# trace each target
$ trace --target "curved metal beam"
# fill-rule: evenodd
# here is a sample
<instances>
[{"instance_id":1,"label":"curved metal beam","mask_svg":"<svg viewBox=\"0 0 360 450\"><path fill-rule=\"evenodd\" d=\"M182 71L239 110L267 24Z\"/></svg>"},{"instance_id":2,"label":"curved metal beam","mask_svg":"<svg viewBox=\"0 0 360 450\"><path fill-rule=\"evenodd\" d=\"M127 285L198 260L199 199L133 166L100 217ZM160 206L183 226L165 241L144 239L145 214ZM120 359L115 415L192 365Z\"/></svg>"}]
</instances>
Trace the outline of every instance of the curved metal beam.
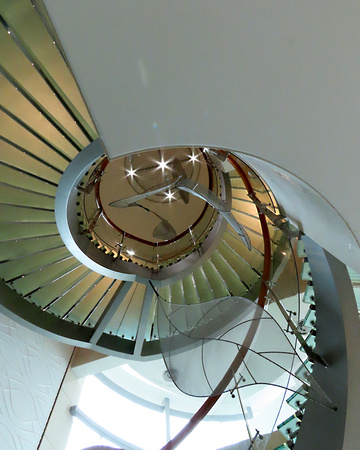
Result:
<instances>
[{"instance_id":1,"label":"curved metal beam","mask_svg":"<svg viewBox=\"0 0 360 450\"><path fill-rule=\"evenodd\" d=\"M316 311L316 352L323 356L328 364L327 369L315 360L313 368L313 375L324 391L331 393L331 397L337 407L336 411L321 406L315 402L308 401L296 442L296 449L303 450L325 448L336 450L359 448L360 430L358 423L360 394L359 390L360 360L359 350L360 346L360 328L354 293L346 266L308 237L302 237L309 262L314 286Z\"/></svg>"},{"instance_id":2,"label":"curved metal beam","mask_svg":"<svg viewBox=\"0 0 360 450\"><path fill-rule=\"evenodd\" d=\"M192 180L187 179L183 179L176 183L176 188L190 193L202 199L208 203L220 213L225 219L234 229L238 233L250 252L252 248L251 241L248 235L243 226L239 223L237 221L231 212L230 208L219 198L211 191L204 186Z\"/></svg>"},{"instance_id":3,"label":"curved metal beam","mask_svg":"<svg viewBox=\"0 0 360 450\"><path fill-rule=\"evenodd\" d=\"M98 273L108 277L125 281L137 281L145 284L150 278L156 286L174 282L188 274L201 265L216 247L226 229L227 224L222 215L217 219L207 238L202 244L200 252L193 252L186 258L171 266L158 270L154 270L121 260L113 260L90 243L88 238L80 233L76 207L77 195L77 186L91 165L104 155L104 150L100 138L82 150L67 167L59 183L55 200L55 217L59 232L65 244L71 253L83 264ZM225 200L229 199L230 185L229 180L226 174L221 174L223 190L222 195ZM183 175L179 173L177 180Z\"/></svg>"}]
</instances>

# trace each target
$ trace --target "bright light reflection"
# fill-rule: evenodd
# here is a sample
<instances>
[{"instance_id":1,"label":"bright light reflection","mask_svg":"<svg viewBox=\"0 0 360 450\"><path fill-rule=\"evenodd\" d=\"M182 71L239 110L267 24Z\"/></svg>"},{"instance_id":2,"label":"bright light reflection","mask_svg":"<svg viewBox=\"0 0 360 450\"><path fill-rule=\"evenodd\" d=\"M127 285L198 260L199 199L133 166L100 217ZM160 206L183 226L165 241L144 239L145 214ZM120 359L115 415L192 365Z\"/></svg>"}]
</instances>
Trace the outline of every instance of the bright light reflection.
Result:
<instances>
[{"instance_id":1,"label":"bright light reflection","mask_svg":"<svg viewBox=\"0 0 360 450\"><path fill-rule=\"evenodd\" d=\"M189 157L191 162L199 161L198 160L198 155L193 154Z\"/></svg>"},{"instance_id":2,"label":"bright light reflection","mask_svg":"<svg viewBox=\"0 0 360 450\"><path fill-rule=\"evenodd\" d=\"M175 198L175 196L173 192L169 191L170 192L165 193L166 199L170 200L168 201L171 202L171 200Z\"/></svg>"},{"instance_id":3,"label":"bright light reflection","mask_svg":"<svg viewBox=\"0 0 360 450\"><path fill-rule=\"evenodd\" d=\"M127 176L130 176L132 179L136 174L136 169L131 168L130 170L126 170L127 172Z\"/></svg>"},{"instance_id":4,"label":"bright light reflection","mask_svg":"<svg viewBox=\"0 0 360 450\"><path fill-rule=\"evenodd\" d=\"M67 443L66 450L77 450L90 447L94 445L111 447L117 450L119 447L110 441L100 436L99 434L92 430L77 418L74 416L69 438Z\"/></svg>"},{"instance_id":5,"label":"bright light reflection","mask_svg":"<svg viewBox=\"0 0 360 450\"><path fill-rule=\"evenodd\" d=\"M122 365L122 369L130 374L134 377L145 383L149 384L149 385L161 390L162 391L169 392L169 390L163 388L153 383L144 377L140 375L140 374L127 364Z\"/></svg>"},{"instance_id":6,"label":"bright light reflection","mask_svg":"<svg viewBox=\"0 0 360 450\"><path fill-rule=\"evenodd\" d=\"M131 256L135 255L135 252L132 250L128 250L127 253Z\"/></svg>"},{"instance_id":7,"label":"bright light reflection","mask_svg":"<svg viewBox=\"0 0 360 450\"><path fill-rule=\"evenodd\" d=\"M112 391L93 376L88 376L85 380L78 406L83 412L102 427L133 445L146 450L157 450L167 443L166 434L166 419L164 413L154 411L133 402ZM209 450L215 450L226 445L230 445L247 438L245 422L202 422L186 440L180 445L178 449L187 450L205 448ZM73 427L65 450L77 450L93 445L107 445L114 446L114 444L101 437L91 430L78 420L74 418ZM170 429L172 438L181 430L188 420L172 416Z\"/></svg>"},{"instance_id":8,"label":"bright light reflection","mask_svg":"<svg viewBox=\"0 0 360 450\"><path fill-rule=\"evenodd\" d=\"M130 443L145 450L157 450L163 446L166 442L165 417L163 413L151 410L135 403L125 398L111 390L94 377L90 376L86 377L84 385L78 405L79 409L81 410L102 427L108 430L113 434ZM96 433L84 431L84 427L82 427L80 437L72 433L67 445L66 450L78 450L87 448L81 444L90 440L93 445L99 443L95 441ZM91 434L91 439L87 439L87 434Z\"/></svg>"},{"instance_id":9,"label":"bright light reflection","mask_svg":"<svg viewBox=\"0 0 360 450\"><path fill-rule=\"evenodd\" d=\"M157 161L157 163L162 170L167 169L169 169L168 165L169 161L164 161L163 157L161 160L162 161Z\"/></svg>"}]
</instances>

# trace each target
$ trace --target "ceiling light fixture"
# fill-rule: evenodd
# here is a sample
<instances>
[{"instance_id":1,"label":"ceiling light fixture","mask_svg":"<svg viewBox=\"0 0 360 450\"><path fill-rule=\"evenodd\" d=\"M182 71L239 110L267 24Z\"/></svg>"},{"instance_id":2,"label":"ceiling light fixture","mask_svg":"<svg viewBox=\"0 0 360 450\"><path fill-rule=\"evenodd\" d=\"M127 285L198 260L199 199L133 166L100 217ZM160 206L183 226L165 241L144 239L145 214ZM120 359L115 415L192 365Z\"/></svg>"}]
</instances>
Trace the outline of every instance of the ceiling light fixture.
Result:
<instances>
[{"instance_id":1,"label":"ceiling light fixture","mask_svg":"<svg viewBox=\"0 0 360 450\"><path fill-rule=\"evenodd\" d=\"M169 202L171 202L171 200L175 198L175 196L173 192L169 191L166 193L165 194L167 200L168 198Z\"/></svg>"},{"instance_id":2,"label":"ceiling light fixture","mask_svg":"<svg viewBox=\"0 0 360 450\"><path fill-rule=\"evenodd\" d=\"M163 157L162 160L159 162L158 160L157 163L159 165L159 169L160 167L164 172L164 169L169 169L168 165L168 161L164 161Z\"/></svg>"},{"instance_id":3,"label":"ceiling light fixture","mask_svg":"<svg viewBox=\"0 0 360 450\"><path fill-rule=\"evenodd\" d=\"M135 174L136 176L136 169L131 168L130 170L126 170L127 172L127 176L130 176L132 179Z\"/></svg>"}]
</instances>

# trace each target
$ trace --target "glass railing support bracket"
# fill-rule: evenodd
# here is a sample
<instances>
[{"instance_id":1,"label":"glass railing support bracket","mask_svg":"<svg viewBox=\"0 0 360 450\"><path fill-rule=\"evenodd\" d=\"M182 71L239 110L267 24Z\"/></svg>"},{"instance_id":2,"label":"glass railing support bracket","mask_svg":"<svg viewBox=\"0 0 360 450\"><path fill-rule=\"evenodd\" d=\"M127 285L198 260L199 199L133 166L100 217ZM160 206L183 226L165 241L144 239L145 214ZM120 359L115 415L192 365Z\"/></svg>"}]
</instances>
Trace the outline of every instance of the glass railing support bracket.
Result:
<instances>
[{"instance_id":1,"label":"glass railing support bracket","mask_svg":"<svg viewBox=\"0 0 360 450\"><path fill-rule=\"evenodd\" d=\"M292 313L288 314L286 310L281 303L272 289L271 283L267 282L266 284L269 292L272 297L277 305L280 311L287 322L288 327L298 340L304 351L307 355L309 360L312 362L316 361L321 364L325 367L328 367L328 364L324 358L320 355L313 351L313 349L308 345L303 337L299 331L295 323L291 319Z\"/></svg>"},{"instance_id":2,"label":"glass railing support bracket","mask_svg":"<svg viewBox=\"0 0 360 450\"><path fill-rule=\"evenodd\" d=\"M296 229L292 229L290 228L288 219L284 215L280 214L276 214L266 205L261 202L258 198L255 193L248 194L248 195L254 203L258 209L260 213L264 214L273 224L285 234L286 234L288 238L299 237L303 235L303 231Z\"/></svg>"}]
</instances>

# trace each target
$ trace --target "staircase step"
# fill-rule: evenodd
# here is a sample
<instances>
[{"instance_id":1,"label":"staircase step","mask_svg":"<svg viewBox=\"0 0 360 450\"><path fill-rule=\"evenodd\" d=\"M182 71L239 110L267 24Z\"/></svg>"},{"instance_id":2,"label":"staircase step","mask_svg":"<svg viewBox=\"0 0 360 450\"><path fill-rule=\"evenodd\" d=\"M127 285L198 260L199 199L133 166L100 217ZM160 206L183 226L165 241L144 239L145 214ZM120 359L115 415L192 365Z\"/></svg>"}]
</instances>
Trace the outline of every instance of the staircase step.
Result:
<instances>
[{"instance_id":1,"label":"staircase step","mask_svg":"<svg viewBox=\"0 0 360 450\"><path fill-rule=\"evenodd\" d=\"M299 238L296 242L296 252L298 257L301 258L305 258L307 256L306 253L305 246L302 240L300 239Z\"/></svg>"},{"instance_id":2,"label":"staircase step","mask_svg":"<svg viewBox=\"0 0 360 450\"><path fill-rule=\"evenodd\" d=\"M76 323L81 324L86 315L78 316L79 308L74 314L74 310L82 303L88 303L91 296L96 288L106 277L98 274L94 279L92 283L88 286L86 290L82 292L80 296L76 300L72 302L71 306L66 311L62 311L61 319L67 319L71 320Z\"/></svg>"},{"instance_id":3,"label":"staircase step","mask_svg":"<svg viewBox=\"0 0 360 450\"><path fill-rule=\"evenodd\" d=\"M25 206L21 206L21 207L8 204L0 204L1 210L0 221L1 223L18 222L25 222L23 223L34 222L32 223L42 222L55 223L55 214L53 210L48 210L40 208L35 207L33 208Z\"/></svg>"},{"instance_id":4,"label":"staircase step","mask_svg":"<svg viewBox=\"0 0 360 450\"><path fill-rule=\"evenodd\" d=\"M36 254L37 255L30 254L23 257L12 260L2 264L1 269L2 277L6 280L12 279L18 276L41 269L46 266L54 263L67 257L71 257L72 255L65 246L61 246L60 248L48 249Z\"/></svg>"},{"instance_id":5,"label":"staircase step","mask_svg":"<svg viewBox=\"0 0 360 450\"><path fill-rule=\"evenodd\" d=\"M306 383L309 384L310 380L309 377L309 373L313 372L312 371L313 365L309 360L307 360L303 362L303 363L295 373L295 376Z\"/></svg>"},{"instance_id":6,"label":"staircase step","mask_svg":"<svg viewBox=\"0 0 360 450\"><path fill-rule=\"evenodd\" d=\"M27 126L36 131L41 130L41 136L68 156L73 159L83 145L80 146L78 141L71 135L66 127L66 117L68 114L65 109L62 114L62 123L58 122L59 112L63 107L37 72L33 70L31 78L32 83L38 85L38 91L34 92L35 96L32 96L21 83L23 80L15 79L11 73L3 69L3 75L0 75L0 90L4 95L2 104L10 113L24 121ZM70 128L78 128L74 124L69 121ZM1 39L1 30L0 32L0 41ZM51 112L48 111L50 106Z\"/></svg>"},{"instance_id":7,"label":"staircase step","mask_svg":"<svg viewBox=\"0 0 360 450\"><path fill-rule=\"evenodd\" d=\"M72 313L80 317L83 317L81 324L88 325L93 327L97 322L101 316L101 315L108 304L113 297L121 282L120 280L116 280L105 278L100 281L98 285L91 290L91 295L87 298L87 302L81 302Z\"/></svg>"},{"instance_id":8,"label":"staircase step","mask_svg":"<svg viewBox=\"0 0 360 450\"><path fill-rule=\"evenodd\" d=\"M73 132L81 141L81 135L77 136L75 129L77 124L74 122L80 119L81 121L92 125L92 121L79 92L76 83L71 75L65 62L59 51L54 45L53 40L48 31L42 23L36 10L31 4L25 3L21 5L21 14L11 13L14 9L5 10L3 13L5 20L8 21L16 32L16 36L20 45L19 49L26 44L26 48L22 50L27 56L29 60L42 69L41 75L57 94L53 100L55 106L58 108L61 115L61 121L64 120L67 128L75 127ZM76 117L69 115L68 119L58 105L60 95L67 104L69 110L76 112ZM21 83L31 92L32 86L34 90L34 95L37 95L39 86L30 82L24 73L24 78ZM13 63L11 59L6 58L13 67L13 73L17 79L23 69L23 65L20 66ZM86 127L91 133L91 127ZM49 111L54 108L48 106ZM26 66L31 66L28 62ZM9 71L12 67L7 67Z\"/></svg>"},{"instance_id":9,"label":"staircase step","mask_svg":"<svg viewBox=\"0 0 360 450\"><path fill-rule=\"evenodd\" d=\"M250 199L245 201L243 200L239 200L235 198L232 198L231 206L232 210L236 211L240 211L244 214L246 214L259 220L258 218L258 214L257 209L255 205Z\"/></svg>"},{"instance_id":10,"label":"staircase step","mask_svg":"<svg viewBox=\"0 0 360 450\"><path fill-rule=\"evenodd\" d=\"M302 266L301 277L304 280L312 281L311 272L310 266L307 260L308 259L305 259Z\"/></svg>"},{"instance_id":11,"label":"staircase step","mask_svg":"<svg viewBox=\"0 0 360 450\"><path fill-rule=\"evenodd\" d=\"M242 296L247 292L247 288L241 281L239 277L236 273L226 261L227 260L223 259L218 251L216 251L211 255L210 259L218 271L225 283L230 293L234 295Z\"/></svg>"},{"instance_id":12,"label":"staircase step","mask_svg":"<svg viewBox=\"0 0 360 450\"><path fill-rule=\"evenodd\" d=\"M300 388L290 396L286 401L288 404L290 406L296 410L299 410L299 407L304 404L307 400L307 392L302 388Z\"/></svg>"},{"instance_id":13,"label":"staircase step","mask_svg":"<svg viewBox=\"0 0 360 450\"><path fill-rule=\"evenodd\" d=\"M170 286L171 289L171 302L175 304L186 304L186 302L184 296L184 292L182 282L181 280L178 281L174 283Z\"/></svg>"},{"instance_id":14,"label":"staircase step","mask_svg":"<svg viewBox=\"0 0 360 450\"><path fill-rule=\"evenodd\" d=\"M1 182L0 191L0 203L5 204L17 205L21 206L36 207L50 209L54 209L54 198L41 194L25 190L24 188L20 188L13 186L6 185Z\"/></svg>"},{"instance_id":15,"label":"staircase step","mask_svg":"<svg viewBox=\"0 0 360 450\"><path fill-rule=\"evenodd\" d=\"M56 302L60 301L67 293L73 289L93 272L84 266L80 265L50 281L40 288L35 290L28 298L35 302L37 304L46 309L50 309L52 311ZM63 311L58 314L62 316L73 302L70 302L70 305L66 305Z\"/></svg>"},{"instance_id":16,"label":"staircase step","mask_svg":"<svg viewBox=\"0 0 360 450\"><path fill-rule=\"evenodd\" d=\"M19 123L0 110L0 133L4 138L18 146L25 148L29 152L34 155L41 155L42 160L50 166L64 172L69 162L69 158L64 155L57 149L52 148L50 143L43 142L40 138L40 136L35 135L24 127L21 123Z\"/></svg>"},{"instance_id":17,"label":"staircase step","mask_svg":"<svg viewBox=\"0 0 360 450\"><path fill-rule=\"evenodd\" d=\"M189 275L185 277L184 277L182 281L184 294L184 298L187 305L192 304L198 304L199 302L199 295L195 284L194 279L192 274Z\"/></svg>"},{"instance_id":18,"label":"staircase step","mask_svg":"<svg viewBox=\"0 0 360 450\"><path fill-rule=\"evenodd\" d=\"M255 234L249 229L246 230L250 238L252 245L252 250L250 253L238 234L235 232L231 226L228 226L223 238L225 242L239 254L247 261L250 257L253 262L254 267L262 267L263 263L263 258L264 256L261 250L258 250L263 248L263 239L261 235Z\"/></svg>"},{"instance_id":19,"label":"staircase step","mask_svg":"<svg viewBox=\"0 0 360 450\"><path fill-rule=\"evenodd\" d=\"M311 329L316 327L316 314L314 310L309 309L303 321L303 327Z\"/></svg>"},{"instance_id":20,"label":"staircase step","mask_svg":"<svg viewBox=\"0 0 360 450\"><path fill-rule=\"evenodd\" d=\"M316 337L314 335L310 334L309 334L305 340L309 347L313 349L315 349L316 343ZM300 347L300 351L304 352L304 351L303 347Z\"/></svg>"},{"instance_id":21,"label":"staircase step","mask_svg":"<svg viewBox=\"0 0 360 450\"><path fill-rule=\"evenodd\" d=\"M233 209L232 208L232 212L237 221L242 225L245 221L246 222L246 226L252 230L260 234L262 233L260 222L258 218L259 217L252 217L242 213Z\"/></svg>"},{"instance_id":22,"label":"staircase step","mask_svg":"<svg viewBox=\"0 0 360 450\"><path fill-rule=\"evenodd\" d=\"M0 241L19 240L25 238L40 238L41 236L58 235L56 224L49 224L37 223L31 224L15 223L10 226L0 223Z\"/></svg>"},{"instance_id":23,"label":"staircase step","mask_svg":"<svg viewBox=\"0 0 360 450\"><path fill-rule=\"evenodd\" d=\"M13 240L0 242L0 261L10 261L16 258L20 258L26 256L30 254L36 254L45 250L53 248L64 244L61 238L58 234L54 236L44 237L36 237L33 239Z\"/></svg>"},{"instance_id":24,"label":"staircase step","mask_svg":"<svg viewBox=\"0 0 360 450\"><path fill-rule=\"evenodd\" d=\"M7 163L0 162L0 180L6 184L28 189L32 191L47 195L55 198L56 192L56 183L51 183L44 179L37 178L37 176L30 173L23 173L21 169L13 168L12 166L4 165ZM0 153L1 151L1 141L0 143Z\"/></svg>"},{"instance_id":25,"label":"staircase step","mask_svg":"<svg viewBox=\"0 0 360 450\"><path fill-rule=\"evenodd\" d=\"M25 148L17 147L7 142L0 136L0 160L3 164L7 164L15 169L22 170L49 182L57 185L61 177L62 171L50 165L39 157L34 155L26 150ZM21 185L21 176L20 181L19 185Z\"/></svg>"},{"instance_id":26,"label":"staircase step","mask_svg":"<svg viewBox=\"0 0 360 450\"><path fill-rule=\"evenodd\" d=\"M245 287L249 289L257 282L260 276L259 272L255 271L243 258L224 242L221 242L217 249L221 255L227 262L237 274L244 283Z\"/></svg>"},{"instance_id":27,"label":"staircase step","mask_svg":"<svg viewBox=\"0 0 360 450\"><path fill-rule=\"evenodd\" d=\"M288 439L292 433L299 431L299 427L300 421L294 414L287 419L279 425L277 427L280 432Z\"/></svg>"},{"instance_id":28,"label":"staircase step","mask_svg":"<svg viewBox=\"0 0 360 450\"><path fill-rule=\"evenodd\" d=\"M138 326L146 290L146 286L139 283L133 283L126 295L120 306L113 316L108 326L106 327L105 332L120 336L130 340L135 340L136 338Z\"/></svg>"},{"instance_id":29,"label":"staircase step","mask_svg":"<svg viewBox=\"0 0 360 450\"><path fill-rule=\"evenodd\" d=\"M80 263L77 261L75 257L70 257L62 261L57 262L50 266L45 268L42 270L38 270L27 275L24 273L24 277L17 280L13 283L14 288L23 295L25 295L41 286L51 282L61 276L65 275L71 270L79 266Z\"/></svg>"},{"instance_id":30,"label":"staircase step","mask_svg":"<svg viewBox=\"0 0 360 450\"><path fill-rule=\"evenodd\" d=\"M229 292L223 279L210 260L207 260L202 267L213 292L215 298L219 298L224 297L229 295Z\"/></svg>"},{"instance_id":31,"label":"staircase step","mask_svg":"<svg viewBox=\"0 0 360 450\"><path fill-rule=\"evenodd\" d=\"M83 277L79 277L79 281L78 279L75 286L74 286L51 306L48 310L59 316L63 317L78 301L84 297L86 293L94 287L94 285L102 279L102 276L95 272L88 271L90 272L84 272ZM68 318L72 321L72 315Z\"/></svg>"},{"instance_id":32,"label":"staircase step","mask_svg":"<svg viewBox=\"0 0 360 450\"><path fill-rule=\"evenodd\" d=\"M209 280L208 280L204 271L202 267L198 268L200 269L195 270L193 274L196 285L197 290L199 294L200 302L205 302L214 299L214 294L211 287Z\"/></svg>"}]
</instances>

